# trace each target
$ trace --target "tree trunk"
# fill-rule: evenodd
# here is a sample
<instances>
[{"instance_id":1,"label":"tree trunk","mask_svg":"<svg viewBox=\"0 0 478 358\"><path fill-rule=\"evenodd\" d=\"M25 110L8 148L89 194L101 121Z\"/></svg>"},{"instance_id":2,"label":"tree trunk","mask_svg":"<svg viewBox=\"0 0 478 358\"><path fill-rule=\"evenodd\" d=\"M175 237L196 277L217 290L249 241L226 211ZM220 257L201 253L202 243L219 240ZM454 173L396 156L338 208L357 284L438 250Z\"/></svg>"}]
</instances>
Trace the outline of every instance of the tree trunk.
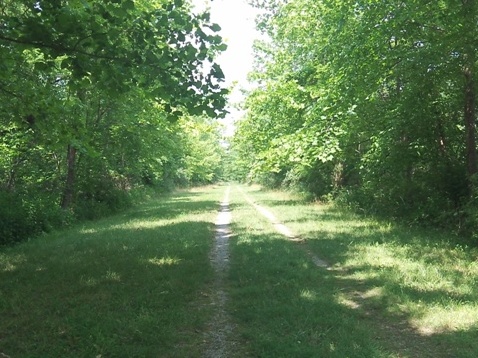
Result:
<instances>
[{"instance_id":1,"label":"tree trunk","mask_svg":"<svg viewBox=\"0 0 478 358\"><path fill-rule=\"evenodd\" d=\"M476 115L475 102L475 88L472 68L470 67L464 69L465 81L465 94L464 115L466 142L466 150L467 172L471 187L473 187L472 180L475 175L478 171L477 160L476 137L476 126L475 119Z\"/></svg>"},{"instance_id":2,"label":"tree trunk","mask_svg":"<svg viewBox=\"0 0 478 358\"><path fill-rule=\"evenodd\" d=\"M463 34L464 48L463 53L465 61L463 68L464 80L464 115L466 156L467 172L467 178L469 185L471 196L475 189L474 178L478 171L476 141L476 111L475 71L475 42L477 5L475 0L462 0L463 8L463 21L464 19Z\"/></svg>"},{"instance_id":3,"label":"tree trunk","mask_svg":"<svg viewBox=\"0 0 478 358\"><path fill-rule=\"evenodd\" d=\"M75 172L77 149L70 145L69 144L67 151L67 173L63 195L61 203L61 208L65 210L70 209L73 203L74 195L75 190L74 189L76 172Z\"/></svg>"}]
</instances>

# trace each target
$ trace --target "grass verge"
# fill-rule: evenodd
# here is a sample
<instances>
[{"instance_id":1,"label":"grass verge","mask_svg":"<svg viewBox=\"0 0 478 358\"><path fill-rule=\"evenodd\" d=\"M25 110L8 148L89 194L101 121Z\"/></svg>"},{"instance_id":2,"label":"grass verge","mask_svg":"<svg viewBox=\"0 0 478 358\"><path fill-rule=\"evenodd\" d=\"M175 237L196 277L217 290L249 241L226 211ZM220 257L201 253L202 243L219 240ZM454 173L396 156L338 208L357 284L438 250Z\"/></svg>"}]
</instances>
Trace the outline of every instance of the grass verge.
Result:
<instances>
[{"instance_id":1,"label":"grass verge","mask_svg":"<svg viewBox=\"0 0 478 358\"><path fill-rule=\"evenodd\" d=\"M223 189L208 187L156 198L132 211L68 230L54 233L13 247L0 249L0 353L16 357L201 357L202 328L210 315L208 306L195 304L205 285L209 284L213 275L208 256L214 234L214 222Z\"/></svg>"},{"instance_id":2,"label":"grass verge","mask_svg":"<svg viewBox=\"0 0 478 358\"><path fill-rule=\"evenodd\" d=\"M478 350L478 250L457 244L460 240L435 231L414 230L347 214L331 206L308 204L288 193L264 191L256 187L243 188L255 201L268 208L295 233L306 240L301 244L290 242L273 231L272 225L263 218L248 204L236 189L232 198L233 228L236 239L232 247L231 278L232 282L231 305L242 336L251 348L253 356L274 357L475 357ZM307 251L331 263L329 270L313 266Z\"/></svg>"}]
</instances>

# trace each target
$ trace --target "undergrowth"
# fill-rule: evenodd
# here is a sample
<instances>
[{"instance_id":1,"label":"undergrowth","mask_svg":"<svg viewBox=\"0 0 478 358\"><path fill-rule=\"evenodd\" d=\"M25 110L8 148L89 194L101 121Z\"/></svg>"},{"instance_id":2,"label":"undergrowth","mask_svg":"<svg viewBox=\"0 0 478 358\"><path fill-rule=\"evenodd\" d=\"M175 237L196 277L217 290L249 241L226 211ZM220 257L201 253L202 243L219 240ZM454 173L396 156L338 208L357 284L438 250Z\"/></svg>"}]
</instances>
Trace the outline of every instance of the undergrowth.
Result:
<instances>
[{"instance_id":1,"label":"undergrowth","mask_svg":"<svg viewBox=\"0 0 478 358\"><path fill-rule=\"evenodd\" d=\"M12 357L158 357L201 356L202 337L200 333L209 318L210 310L207 306L194 304L212 278L212 272L208 257L213 235L213 224L222 189L210 188L176 193L172 195L155 197L132 210L115 216L93 222L87 222L67 230L58 231L12 247L0 247L0 352Z\"/></svg>"}]
</instances>

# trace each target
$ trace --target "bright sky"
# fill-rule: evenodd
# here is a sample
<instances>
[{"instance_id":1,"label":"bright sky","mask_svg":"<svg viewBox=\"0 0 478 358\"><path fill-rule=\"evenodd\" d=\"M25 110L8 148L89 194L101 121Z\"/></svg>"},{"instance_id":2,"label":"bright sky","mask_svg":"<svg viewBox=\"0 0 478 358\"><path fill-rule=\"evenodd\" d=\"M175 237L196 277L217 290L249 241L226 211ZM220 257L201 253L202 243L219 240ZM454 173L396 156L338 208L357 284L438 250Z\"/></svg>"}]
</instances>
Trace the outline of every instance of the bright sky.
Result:
<instances>
[{"instance_id":1,"label":"bright sky","mask_svg":"<svg viewBox=\"0 0 478 358\"><path fill-rule=\"evenodd\" d=\"M252 69L253 58L252 49L252 45L255 38L259 37L255 29L255 18L257 10L248 5L246 0L192 0L193 4L200 10L210 6L211 21L220 25L222 27L220 34L228 45L228 49L216 60L221 66L226 78L226 87L236 83L237 84L230 96L230 105L241 102L242 96L239 89L247 87L247 75ZM229 127L232 122L240 117L241 113L230 107L231 114L228 117L226 123ZM231 134L229 129L227 134Z\"/></svg>"}]
</instances>

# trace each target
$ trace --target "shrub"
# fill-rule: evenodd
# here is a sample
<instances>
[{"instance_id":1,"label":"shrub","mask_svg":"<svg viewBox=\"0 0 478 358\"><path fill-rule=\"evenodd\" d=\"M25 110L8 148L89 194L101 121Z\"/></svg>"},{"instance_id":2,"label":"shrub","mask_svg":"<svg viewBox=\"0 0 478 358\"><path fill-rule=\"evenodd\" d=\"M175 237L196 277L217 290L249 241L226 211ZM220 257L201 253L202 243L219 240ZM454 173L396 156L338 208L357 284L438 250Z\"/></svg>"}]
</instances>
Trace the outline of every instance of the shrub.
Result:
<instances>
[{"instance_id":1,"label":"shrub","mask_svg":"<svg viewBox=\"0 0 478 358\"><path fill-rule=\"evenodd\" d=\"M55 201L55 197L42 193L24 193L23 195L6 191L0 191L0 245L11 244L19 242L44 232L48 232L55 228L70 224L73 218L70 213L63 211Z\"/></svg>"},{"instance_id":2,"label":"shrub","mask_svg":"<svg viewBox=\"0 0 478 358\"><path fill-rule=\"evenodd\" d=\"M115 184L105 180L101 181L88 183L89 185L84 189L79 192L74 210L75 216L80 220L84 219L91 220L109 215L131 206L132 202L128 192L115 187Z\"/></svg>"},{"instance_id":3,"label":"shrub","mask_svg":"<svg viewBox=\"0 0 478 358\"><path fill-rule=\"evenodd\" d=\"M19 241L34 231L28 219L28 214L24 207L23 207L21 198L17 195L9 192L2 191L0 194L0 244L10 244Z\"/></svg>"}]
</instances>

